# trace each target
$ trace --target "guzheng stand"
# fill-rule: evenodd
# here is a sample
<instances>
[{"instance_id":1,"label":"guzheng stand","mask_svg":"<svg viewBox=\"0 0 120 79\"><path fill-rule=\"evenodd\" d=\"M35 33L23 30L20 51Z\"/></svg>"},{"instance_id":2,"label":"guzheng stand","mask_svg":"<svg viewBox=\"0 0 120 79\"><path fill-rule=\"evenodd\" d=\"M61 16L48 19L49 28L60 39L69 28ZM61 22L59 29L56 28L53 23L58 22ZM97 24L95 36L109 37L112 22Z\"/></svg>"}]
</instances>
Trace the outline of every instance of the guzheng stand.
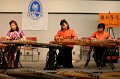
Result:
<instances>
[{"instance_id":1,"label":"guzheng stand","mask_svg":"<svg viewBox=\"0 0 120 79\"><path fill-rule=\"evenodd\" d=\"M51 47L50 46L48 53L47 54L46 61L46 65L44 69L45 70L56 70L56 59L57 55L56 50L58 49L55 49Z\"/></svg>"},{"instance_id":2,"label":"guzheng stand","mask_svg":"<svg viewBox=\"0 0 120 79\"><path fill-rule=\"evenodd\" d=\"M14 56L15 57L14 63L18 63L18 64L16 64L18 66L13 68L17 68L20 65L20 67L22 67L22 65L19 60L20 59L20 49L17 48L18 45L15 44L8 44L4 50L4 52L3 53L6 54L7 53L8 54L8 53L13 53L13 52L16 53L16 56ZM8 62L7 57L4 55L5 58L5 57L7 62ZM8 63L7 64L8 64Z\"/></svg>"},{"instance_id":3,"label":"guzheng stand","mask_svg":"<svg viewBox=\"0 0 120 79\"><path fill-rule=\"evenodd\" d=\"M51 70L56 69L56 60L57 54L56 50L59 49L61 49L63 46L57 44L43 43L38 43L33 41L29 41L25 40L26 41L20 40L10 40L12 41L7 40L5 41L0 41L0 43L7 45L14 46L27 46L38 47L45 48L49 48L49 50L47 54L46 61L46 65L44 69L47 70Z\"/></svg>"},{"instance_id":4,"label":"guzheng stand","mask_svg":"<svg viewBox=\"0 0 120 79\"><path fill-rule=\"evenodd\" d=\"M110 64L112 70L116 68L114 67L113 61L112 61L112 51L111 51L113 48L110 47L108 47L108 49L105 51L103 55L102 61L104 61L104 56L107 50L110 56L110 63L109 64ZM101 64L101 68L103 67L103 62L102 62L102 64ZM114 48L115 49L115 48Z\"/></svg>"},{"instance_id":5,"label":"guzheng stand","mask_svg":"<svg viewBox=\"0 0 120 79\"><path fill-rule=\"evenodd\" d=\"M7 67L7 63L6 58L4 52L2 48L0 48L0 69L6 69Z\"/></svg>"},{"instance_id":6,"label":"guzheng stand","mask_svg":"<svg viewBox=\"0 0 120 79\"><path fill-rule=\"evenodd\" d=\"M101 68L98 68L99 70L102 69L103 65L103 63L106 51L108 51L108 52L110 56L110 63L109 63L111 67L112 70L115 69L114 65L112 61L112 54L111 47L108 47L105 51L102 57L104 57L102 59ZM92 51L94 48L95 47L90 47L90 51L89 49L87 56L87 60L84 67L88 67L88 66L90 59L90 55ZM97 63L96 62L96 64L97 64Z\"/></svg>"},{"instance_id":7,"label":"guzheng stand","mask_svg":"<svg viewBox=\"0 0 120 79\"><path fill-rule=\"evenodd\" d=\"M56 64L57 53L56 50L58 49L62 49L63 47L56 48L52 47L49 47L49 50L47 54L46 61L46 65L44 69L45 70L56 70L57 67Z\"/></svg>"}]
</instances>

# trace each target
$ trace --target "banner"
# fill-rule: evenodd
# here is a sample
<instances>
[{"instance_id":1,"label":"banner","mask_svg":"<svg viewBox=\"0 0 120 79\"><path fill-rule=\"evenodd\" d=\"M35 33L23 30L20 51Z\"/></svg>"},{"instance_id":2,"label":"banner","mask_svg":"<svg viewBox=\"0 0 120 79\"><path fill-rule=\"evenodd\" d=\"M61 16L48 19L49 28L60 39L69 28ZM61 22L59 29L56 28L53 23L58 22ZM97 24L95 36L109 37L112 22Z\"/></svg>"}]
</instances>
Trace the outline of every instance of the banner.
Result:
<instances>
[{"instance_id":1,"label":"banner","mask_svg":"<svg viewBox=\"0 0 120 79\"><path fill-rule=\"evenodd\" d=\"M120 27L120 13L100 13L99 16L99 23L103 23L107 26L105 27Z\"/></svg>"},{"instance_id":2,"label":"banner","mask_svg":"<svg viewBox=\"0 0 120 79\"><path fill-rule=\"evenodd\" d=\"M23 10L22 15L22 30L47 30L48 26L48 7L47 0L24 0L24 4L26 5L23 5L22 10Z\"/></svg>"}]
</instances>

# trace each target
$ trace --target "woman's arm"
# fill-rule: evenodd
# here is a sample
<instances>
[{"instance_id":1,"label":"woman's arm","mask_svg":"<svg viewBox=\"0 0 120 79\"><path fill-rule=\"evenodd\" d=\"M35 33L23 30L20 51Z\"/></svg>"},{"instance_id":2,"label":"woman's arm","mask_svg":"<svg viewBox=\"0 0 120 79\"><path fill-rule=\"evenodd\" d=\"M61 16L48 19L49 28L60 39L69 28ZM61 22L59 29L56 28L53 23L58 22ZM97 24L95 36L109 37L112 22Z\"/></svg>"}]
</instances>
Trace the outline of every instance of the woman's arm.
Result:
<instances>
[{"instance_id":1,"label":"woman's arm","mask_svg":"<svg viewBox=\"0 0 120 79\"><path fill-rule=\"evenodd\" d=\"M90 40L97 40L96 37L96 32L95 32L90 36Z\"/></svg>"},{"instance_id":2,"label":"woman's arm","mask_svg":"<svg viewBox=\"0 0 120 79\"><path fill-rule=\"evenodd\" d=\"M21 31L20 34L21 40L26 40L26 37L23 31Z\"/></svg>"},{"instance_id":3,"label":"woman's arm","mask_svg":"<svg viewBox=\"0 0 120 79\"><path fill-rule=\"evenodd\" d=\"M54 37L54 40L63 40L64 39L61 35L61 31L60 29Z\"/></svg>"},{"instance_id":4,"label":"woman's arm","mask_svg":"<svg viewBox=\"0 0 120 79\"><path fill-rule=\"evenodd\" d=\"M72 30L72 38L76 40L78 39L78 38L74 30Z\"/></svg>"},{"instance_id":5,"label":"woman's arm","mask_svg":"<svg viewBox=\"0 0 120 79\"><path fill-rule=\"evenodd\" d=\"M6 36L6 40L11 40L10 33L9 31Z\"/></svg>"}]
</instances>

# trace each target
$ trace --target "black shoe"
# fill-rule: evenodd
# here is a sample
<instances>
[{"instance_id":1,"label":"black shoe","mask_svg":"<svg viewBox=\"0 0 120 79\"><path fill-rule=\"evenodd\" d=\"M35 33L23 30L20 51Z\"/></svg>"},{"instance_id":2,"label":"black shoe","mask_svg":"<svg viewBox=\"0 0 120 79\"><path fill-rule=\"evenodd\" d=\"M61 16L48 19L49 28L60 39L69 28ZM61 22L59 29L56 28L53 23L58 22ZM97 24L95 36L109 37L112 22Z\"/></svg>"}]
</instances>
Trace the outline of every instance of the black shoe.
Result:
<instances>
[{"instance_id":1,"label":"black shoe","mask_svg":"<svg viewBox=\"0 0 120 79\"><path fill-rule=\"evenodd\" d=\"M103 69L101 68L103 67L98 67L99 70Z\"/></svg>"},{"instance_id":2,"label":"black shoe","mask_svg":"<svg viewBox=\"0 0 120 79\"><path fill-rule=\"evenodd\" d=\"M106 67L106 63L102 63L104 64L101 66Z\"/></svg>"},{"instance_id":3,"label":"black shoe","mask_svg":"<svg viewBox=\"0 0 120 79\"><path fill-rule=\"evenodd\" d=\"M64 67L61 65L57 65L56 68L59 69Z\"/></svg>"},{"instance_id":4,"label":"black shoe","mask_svg":"<svg viewBox=\"0 0 120 79\"><path fill-rule=\"evenodd\" d=\"M96 62L96 64L98 68L101 67L101 63L100 62Z\"/></svg>"}]
</instances>

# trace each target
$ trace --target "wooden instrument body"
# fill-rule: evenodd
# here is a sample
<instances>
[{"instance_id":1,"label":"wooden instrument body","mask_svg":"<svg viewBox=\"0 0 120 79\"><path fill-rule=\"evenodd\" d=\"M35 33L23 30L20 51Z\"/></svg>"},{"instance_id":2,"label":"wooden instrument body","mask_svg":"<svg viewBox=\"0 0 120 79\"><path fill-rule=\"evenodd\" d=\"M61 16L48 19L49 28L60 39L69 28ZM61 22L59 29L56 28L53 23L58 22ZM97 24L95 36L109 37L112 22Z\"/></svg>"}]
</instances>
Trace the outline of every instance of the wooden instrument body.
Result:
<instances>
[{"instance_id":1,"label":"wooden instrument body","mask_svg":"<svg viewBox=\"0 0 120 79\"><path fill-rule=\"evenodd\" d=\"M98 73L86 72L81 71L79 72L74 72L64 71L60 71L56 73L59 75L70 77L75 77L77 79L115 79L113 78L117 79L115 78L120 78L120 72L101 72L103 73L99 72Z\"/></svg>"},{"instance_id":2,"label":"wooden instrument body","mask_svg":"<svg viewBox=\"0 0 120 79\"><path fill-rule=\"evenodd\" d=\"M96 46L109 47L115 47L120 45L120 41L116 40L106 40L108 39L104 40L80 40L82 39L78 40L64 39L66 40L54 41L50 41L51 44L55 44L68 45L74 45L87 46Z\"/></svg>"},{"instance_id":3,"label":"wooden instrument body","mask_svg":"<svg viewBox=\"0 0 120 79\"><path fill-rule=\"evenodd\" d=\"M5 49L6 47L6 45L4 44L0 44L0 49Z\"/></svg>"},{"instance_id":4,"label":"wooden instrument body","mask_svg":"<svg viewBox=\"0 0 120 79\"><path fill-rule=\"evenodd\" d=\"M59 48L63 46L57 44L43 43L39 43L35 41L23 40L3 40L5 41L0 41L1 45L6 45L4 46L9 45L23 46L28 46L37 47L48 48L50 47Z\"/></svg>"}]
</instances>

